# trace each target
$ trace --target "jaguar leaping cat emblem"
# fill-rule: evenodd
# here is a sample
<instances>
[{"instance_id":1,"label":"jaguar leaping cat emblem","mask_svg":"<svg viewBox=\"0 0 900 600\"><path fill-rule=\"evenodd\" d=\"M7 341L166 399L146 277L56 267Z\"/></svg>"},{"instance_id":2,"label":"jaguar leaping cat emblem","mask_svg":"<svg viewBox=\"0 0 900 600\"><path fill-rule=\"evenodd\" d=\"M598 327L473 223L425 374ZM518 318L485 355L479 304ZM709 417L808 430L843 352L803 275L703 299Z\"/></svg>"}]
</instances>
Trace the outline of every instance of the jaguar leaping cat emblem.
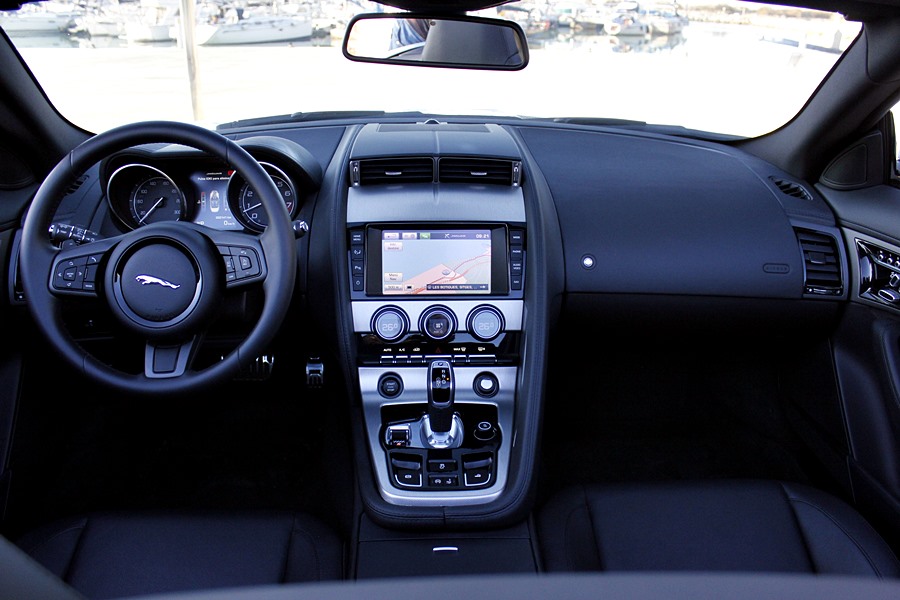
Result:
<instances>
[{"instance_id":1,"label":"jaguar leaping cat emblem","mask_svg":"<svg viewBox=\"0 0 900 600\"><path fill-rule=\"evenodd\" d=\"M156 284L173 289L177 289L182 286L180 286L154 276L146 275L139 275L135 277L136 281L137 281L143 285Z\"/></svg>"}]
</instances>

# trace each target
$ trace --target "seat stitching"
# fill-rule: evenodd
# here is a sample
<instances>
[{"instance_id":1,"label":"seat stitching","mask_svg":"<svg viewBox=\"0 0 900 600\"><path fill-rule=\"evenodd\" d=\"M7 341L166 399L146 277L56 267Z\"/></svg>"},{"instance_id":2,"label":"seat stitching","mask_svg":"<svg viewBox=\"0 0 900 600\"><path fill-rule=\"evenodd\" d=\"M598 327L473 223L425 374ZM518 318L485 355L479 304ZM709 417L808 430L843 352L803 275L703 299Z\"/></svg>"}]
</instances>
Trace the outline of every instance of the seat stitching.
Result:
<instances>
[{"instance_id":1,"label":"seat stitching","mask_svg":"<svg viewBox=\"0 0 900 600\"><path fill-rule=\"evenodd\" d=\"M602 571L604 566L603 559L598 542L593 513L587 501L587 496L586 489L583 485L581 488L583 498L583 502L589 519L591 535L594 541L595 551L599 564L599 570Z\"/></svg>"},{"instance_id":2,"label":"seat stitching","mask_svg":"<svg viewBox=\"0 0 900 600\"><path fill-rule=\"evenodd\" d=\"M57 532L53 535L31 546L30 549L25 549L29 554L33 554L39 549L60 537L68 533L76 530L80 531L78 538L61 577L64 581L68 581L72 565L80 547L82 538L88 522L86 517L80 524L76 524Z\"/></svg>"},{"instance_id":3,"label":"seat stitching","mask_svg":"<svg viewBox=\"0 0 900 600\"><path fill-rule=\"evenodd\" d=\"M856 547L864 557L879 579L883 578L882 574L863 546L858 542L856 538L852 535L829 513L823 508L809 501L793 496L785 490L785 492L789 499L796 503L804 504L816 510L831 521ZM868 526L871 530L871 525Z\"/></svg>"},{"instance_id":4,"label":"seat stitching","mask_svg":"<svg viewBox=\"0 0 900 600\"><path fill-rule=\"evenodd\" d=\"M322 563L319 557L314 537L305 529L298 529L296 515L294 518L291 535L288 548L288 557L293 543L293 534L296 533L302 534L307 540L312 550L314 557L316 567L317 581L323 581Z\"/></svg>"},{"instance_id":5,"label":"seat stitching","mask_svg":"<svg viewBox=\"0 0 900 600\"><path fill-rule=\"evenodd\" d=\"M795 510L791 503L792 498L783 484L779 482L779 487L785 500L786 500L790 509L791 516L802 543L804 550L812 571L815 575L819 573L819 569L806 537L805 531Z\"/></svg>"}]
</instances>

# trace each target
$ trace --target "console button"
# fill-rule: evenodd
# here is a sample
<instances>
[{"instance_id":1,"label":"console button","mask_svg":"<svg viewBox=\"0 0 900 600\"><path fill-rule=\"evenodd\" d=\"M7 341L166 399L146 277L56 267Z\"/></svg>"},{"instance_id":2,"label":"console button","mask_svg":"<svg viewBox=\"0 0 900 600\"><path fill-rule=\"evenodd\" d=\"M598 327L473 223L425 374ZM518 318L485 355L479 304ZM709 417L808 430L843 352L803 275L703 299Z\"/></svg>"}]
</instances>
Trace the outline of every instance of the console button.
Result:
<instances>
[{"instance_id":1,"label":"console button","mask_svg":"<svg viewBox=\"0 0 900 600\"><path fill-rule=\"evenodd\" d=\"M418 471L394 468L394 476L397 483L404 487L422 487L422 473Z\"/></svg>"},{"instance_id":2,"label":"console button","mask_svg":"<svg viewBox=\"0 0 900 600\"><path fill-rule=\"evenodd\" d=\"M483 372L476 376L473 383L473 387L476 394L481 397L487 398L495 396L499 389L499 383L495 375L489 372Z\"/></svg>"},{"instance_id":3,"label":"console button","mask_svg":"<svg viewBox=\"0 0 900 600\"><path fill-rule=\"evenodd\" d=\"M458 477L455 475L447 475L443 476L429 476L428 482L430 487L454 487L458 486Z\"/></svg>"},{"instance_id":4,"label":"console button","mask_svg":"<svg viewBox=\"0 0 900 600\"><path fill-rule=\"evenodd\" d=\"M391 455L391 466L395 482L400 486L405 487L421 487L423 482L422 465L421 460L418 456L402 454L404 455Z\"/></svg>"},{"instance_id":5,"label":"console button","mask_svg":"<svg viewBox=\"0 0 900 600\"><path fill-rule=\"evenodd\" d=\"M468 469L464 471L465 485L470 487L483 485L489 482L491 478L491 472L490 468L481 468L477 469Z\"/></svg>"},{"instance_id":6,"label":"console button","mask_svg":"<svg viewBox=\"0 0 900 600\"><path fill-rule=\"evenodd\" d=\"M429 472L438 472L440 473L457 471L457 462L454 460L450 460L430 459L427 464Z\"/></svg>"},{"instance_id":7,"label":"console button","mask_svg":"<svg viewBox=\"0 0 900 600\"><path fill-rule=\"evenodd\" d=\"M400 395L403 389L402 379L397 375L393 373L387 373L382 375L378 383L378 390L380 395L389 399L395 398Z\"/></svg>"}]
</instances>

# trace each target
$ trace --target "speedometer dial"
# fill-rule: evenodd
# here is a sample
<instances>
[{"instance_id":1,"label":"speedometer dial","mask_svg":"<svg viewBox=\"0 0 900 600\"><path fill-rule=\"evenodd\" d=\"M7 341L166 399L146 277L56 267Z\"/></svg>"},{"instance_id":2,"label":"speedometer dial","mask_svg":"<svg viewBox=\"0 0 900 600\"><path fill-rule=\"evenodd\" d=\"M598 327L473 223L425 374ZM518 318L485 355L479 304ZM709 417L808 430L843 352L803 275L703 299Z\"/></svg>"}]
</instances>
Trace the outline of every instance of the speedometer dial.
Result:
<instances>
[{"instance_id":1,"label":"speedometer dial","mask_svg":"<svg viewBox=\"0 0 900 600\"><path fill-rule=\"evenodd\" d=\"M264 231L269 221L267 213L263 207L257 192L245 181L238 192L236 211L238 218L248 227L257 231ZM286 207L288 214L293 215L296 199L296 193L292 184L285 174L271 164L263 163L264 167L269 174L276 186Z\"/></svg>"},{"instance_id":2,"label":"speedometer dial","mask_svg":"<svg viewBox=\"0 0 900 600\"><path fill-rule=\"evenodd\" d=\"M132 217L137 226L141 226L151 223L170 221L177 221L183 218L185 207L185 200L181 191L171 180L164 176L157 176L142 181L136 185L131 195L130 208Z\"/></svg>"}]
</instances>

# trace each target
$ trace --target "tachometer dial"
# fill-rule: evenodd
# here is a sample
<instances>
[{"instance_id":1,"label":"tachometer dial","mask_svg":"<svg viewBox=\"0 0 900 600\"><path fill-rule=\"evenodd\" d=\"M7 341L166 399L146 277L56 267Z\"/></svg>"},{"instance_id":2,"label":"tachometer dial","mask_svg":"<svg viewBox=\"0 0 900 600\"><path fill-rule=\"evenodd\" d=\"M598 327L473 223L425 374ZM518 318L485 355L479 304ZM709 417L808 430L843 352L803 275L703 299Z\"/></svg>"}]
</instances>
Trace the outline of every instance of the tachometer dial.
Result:
<instances>
[{"instance_id":1,"label":"tachometer dial","mask_svg":"<svg viewBox=\"0 0 900 600\"><path fill-rule=\"evenodd\" d=\"M130 206L131 215L136 225L141 226L151 223L181 220L185 213L185 198L180 189L168 178L164 176L156 176L142 181L136 185L131 195Z\"/></svg>"},{"instance_id":2,"label":"tachometer dial","mask_svg":"<svg viewBox=\"0 0 900 600\"><path fill-rule=\"evenodd\" d=\"M244 182L238 194L238 204L237 209L238 217L247 227L262 232L268 225L268 216L257 193L248 183ZM296 193L288 178L275 167L268 164L263 164L279 191L289 214L293 215L296 199Z\"/></svg>"}]
</instances>

